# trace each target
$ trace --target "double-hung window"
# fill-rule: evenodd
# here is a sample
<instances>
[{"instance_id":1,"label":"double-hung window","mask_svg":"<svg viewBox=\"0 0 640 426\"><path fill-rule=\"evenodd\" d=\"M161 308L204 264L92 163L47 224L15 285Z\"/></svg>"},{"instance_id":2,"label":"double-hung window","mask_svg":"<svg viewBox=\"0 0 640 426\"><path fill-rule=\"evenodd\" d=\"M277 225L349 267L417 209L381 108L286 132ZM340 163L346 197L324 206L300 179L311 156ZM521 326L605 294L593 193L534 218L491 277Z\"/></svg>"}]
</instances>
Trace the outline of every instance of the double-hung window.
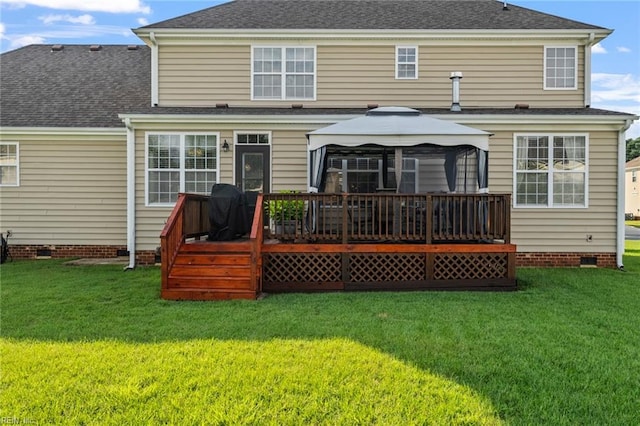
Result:
<instances>
[{"instance_id":1,"label":"double-hung window","mask_svg":"<svg viewBox=\"0 0 640 426\"><path fill-rule=\"evenodd\" d=\"M314 100L316 91L316 54L315 47L253 47L252 56L252 99L257 100Z\"/></svg>"},{"instance_id":2,"label":"double-hung window","mask_svg":"<svg viewBox=\"0 0 640 426\"><path fill-rule=\"evenodd\" d=\"M210 194L212 185L218 182L218 134L163 134L147 134L146 149L146 179L147 205L169 205L176 202L178 193L183 192Z\"/></svg>"},{"instance_id":3,"label":"double-hung window","mask_svg":"<svg viewBox=\"0 0 640 426\"><path fill-rule=\"evenodd\" d=\"M544 88L548 90L573 90L577 89L577 69L578 67L577 48L574 46L567 47L557 46L545 47Z\"/></svg>"},{"instance_id":4,"label":"double-hung window","mask_svg":"<svg viewBox=\"0 0 640 426\"><path fill-rule=\"evenodd\" d=\"M0 142L0 186L19 186L19 154L18 143L14 142Z\"/></svg>"},{"instance_id":5,"label":"double-hung window","mask_svg":"<svg viewBox=\"0 0 640 426\"><path fill-rule=\"evenodd\" d=\"M587 174L588 166L588 143L586 135L516 135L515 140L515 174L514 183L515 207L586 207L588 196Z\"/></svg>"},{"instance_id":6,"label":"double-hung window","mask_svg":"<svg viewBox=\"0 0 640 426\"><path fill-rule=\"evenodd\" d=\"M396 79L418 79L418 67L417 63L418 55L418 48L414 46L396 46Z\"/></svg>"}]
</instances>

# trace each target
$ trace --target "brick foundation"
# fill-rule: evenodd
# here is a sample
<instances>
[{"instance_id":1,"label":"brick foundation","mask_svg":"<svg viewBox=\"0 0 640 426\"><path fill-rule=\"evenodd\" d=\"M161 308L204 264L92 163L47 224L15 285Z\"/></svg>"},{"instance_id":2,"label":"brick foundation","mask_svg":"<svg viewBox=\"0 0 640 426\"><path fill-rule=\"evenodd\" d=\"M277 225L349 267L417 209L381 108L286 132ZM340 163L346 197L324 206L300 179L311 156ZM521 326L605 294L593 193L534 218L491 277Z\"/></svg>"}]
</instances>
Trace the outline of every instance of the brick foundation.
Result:
<instances>
[{"instance_id":1,"label":"brick foundation","mask_svg":"<svg viewBox=\"0 0 640 426\"><path fill-rule=\"evenodd\" d=\"M118 251L127 252L126 246L110 246L82 245L18 245L10 244L9 249L13 260L26 259L34 259L46 256L50 253L50 257L54 259L69 258L113 258L118 256ZM136 254L136 265L154 265L156 262L156 251L138 251Z\"/></svg>"},{"instance_id":2,"label":"brick foundation","mask_svg":"<svg viewBox=\"0 0 640 426\"><path fill-rule=\"evenodd\" d=\"M118 256L118 251L126 252L126 246L117 246L77 245L17 245L9 243L9 249L13 259L34 259L44 255L45 256L50 255L51 258L68 258L72 257L93 258L109 258Z\"/></svg>"},{"instance_id":3,"label":"brick foundation","mask_svg":"<svg viewBox=\"0 0 640 426\"><path fill-rule=\"evenodd\" d=\"M37 259L39 250L50 251L51 258L69 258L73 257L92 258L108 258L117 257L119 250L126 251L126 246L65 245L16 245L10 244L9 248L13 259ZM529 253L516 253L516 266L521 267L579 267L581 257L595 257L597 261L597 267L608 268L617 268L615 253L563 253L531 252ZM156 265L156 251L150 250L136 252L136 265Z\"/></svg>"},{"instance_id":4,"label":"brick foundation","mask_svg":"<svg viewBox=\"0 0 640 426\"><path fill-rule=\"evenodd\" d=\"M156 252L154 251L137 251L136 254L136 264L139 265L154 265L156 262Z\"/></svg>"},{"instance_id":5,"label":"brick foundation","mask_svg":"<svg viewBox=\"0 0 640 426\"><path fill-rule=\"evenodd\" d=\"M597 267L606 268L616 268L616 253L565 253L532 252L530 253L516 253L516 265L519 267L579 267L581 262L581 257L596 258L597 262Z\"/></svg>"}]
</instances>

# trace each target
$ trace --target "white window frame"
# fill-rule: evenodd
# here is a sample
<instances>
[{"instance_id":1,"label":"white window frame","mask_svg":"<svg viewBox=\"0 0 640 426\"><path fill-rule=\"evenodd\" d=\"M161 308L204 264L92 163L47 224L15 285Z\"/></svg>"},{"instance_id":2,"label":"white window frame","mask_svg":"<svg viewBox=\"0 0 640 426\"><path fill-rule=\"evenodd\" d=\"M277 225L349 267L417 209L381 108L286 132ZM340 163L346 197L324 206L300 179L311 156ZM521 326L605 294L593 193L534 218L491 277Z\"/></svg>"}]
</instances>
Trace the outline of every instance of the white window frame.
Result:
<instances>
[{"instance_id":1,"label":"white window frame","mask_svg":"<svg viewBox=\"0 0 640 426\"><path fill-rule=\"evenodd\" d=\"M579 52L577 46L555 45L545 45L544 48L543 75L543 84L544 90L578 90L578 58ZM570 49L574 50L573 78L574 84L572 87L549 87L547 84L547 62L549 58L548 55L548 49L558 49L556 48Z\"/></svg>"},{"instance_id":2,"label":"white window frame","mask_svg":"<svg viewBox=\"0 0 640 426\"><path fill-rule=\"evenodd\" d=\"M217 167L214 169L207 169L207 171L216 173L215 183L220 183L220 164L221 160L220 156L221 150L220 132L166 132L162 131L158 132L150 131L145 133L145 207L173 207L176 202L163 203L157 202L151 203L149 200L149 171L158 170L149 168L149 136L180 136L180 158L179 162L180 186L179 192L185 192L186 183L185 154L184 156L185 146L185 142L186 136L216 136L216 145ZM168 171L174 169L165 169Z\"/></svg>"},{"instance_id":3,"label":"white window frame","mask_svg":"<svg viewBox=\"0 0 640 426\"><path fill-rule=\"evenodd\" d=\"M253 146L271 146L272 142L272 131L264 131L246 130L248 131L240 130L235 130L234 133L234 145ZM238 143L238 135L266 135L268 138L268 143Z\"/></svg>"},{"instance_id":4,"label":"white window frame","mask_svg":"<svg viewBox=\"0 0 640 426\"><path fill-rule=\"evenodd\" d=\"M412 45L397 45L395 51L395 78L398 80L413 80L418 79L418 46ZM400 49L415 49L415 61L411 62L409 61L405 61L401 62L399 59L399 53ZM409 64L414 65L415 69L415 73L413 77L401 76L399 74L399 70L400 66L405 64Z\"/></svg>"},{"instance_id":5,"label":"white window frame","mask_svg":"<svg viewBox=\"0 0 640 426\"><path fill-rule=\"evenodd\" d=\"M20 187L20 163L19 142L7 142L1 141L0 145L9 146L16 146L16 157L15 164L0 164L4 167L15 167L16 171L16 182L8 184L0 181L0 187Z\"/></svg>"},{"instance_id":6,"label":"white window frame","mask_svg":"<svg viewBox=\"0 0 640 426\"><path fill-rule=\"evenodd\" d=\"M250 78L251 96L251 101L272 101L276 100L289 101L315 101L317 94L317 49L315 45L289 45L285 46L263 45L251 45L251 74ZM281 49L281 68L280 72L271 72L265 74L280 74L281 82L281 92L280 97L266 98L256 98L255 91L254 78L256 74L255 67L255 49ZM287 73L286 68L286 53L287 49L298 49L301 48L308 48L313 49L313 73ZM287 90L286 81L287 75L311 75L313 78L313 93L311 98L286 97Z\"/></svg>"},{"instance_id":7,"label":"white window frame","mask_svg":"<svg viewBox=\"0 0 640 426\"><path fill-rule=\"evenodd\" d=\"M513 197L513 208L550 209L585 209L589 207L589 134L585 133L541 133L520 133L514 134L513 141ZM584 204L568 205L554 204L553 199L554 194L553 181L553 176L556 172L553 167L554 162L553 151L553 143L555 137L583 137L585 141L585 165L584 172L574 172L577 173L584 173ZM540 138L544 137L548 138L548 152L547 156L549 163L549 169L546 171L547 175L547 204L518 204L517 197L517 177L518 173L523 171L517 169L518 157L517 149L518 139L522 137L536 137ZM569 173L567 172L557 172L560 173Z\"/></svg>"}]
</instances>

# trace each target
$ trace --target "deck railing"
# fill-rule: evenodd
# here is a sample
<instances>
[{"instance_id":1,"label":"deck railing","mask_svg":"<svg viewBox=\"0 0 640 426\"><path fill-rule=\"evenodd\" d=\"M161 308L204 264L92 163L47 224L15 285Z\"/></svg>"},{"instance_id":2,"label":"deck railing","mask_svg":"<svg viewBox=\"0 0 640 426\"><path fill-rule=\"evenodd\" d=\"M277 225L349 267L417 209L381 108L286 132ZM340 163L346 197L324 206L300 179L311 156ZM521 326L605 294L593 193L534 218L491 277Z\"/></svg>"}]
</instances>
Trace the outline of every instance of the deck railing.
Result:
<instances>
[{"instance_id":1,"label":"deck railing","mask_svg":"<svg viewBox=\"0 0 640 426\"><path fill-rule=\"evenodd\" d=\"M209 214L209 204L210 196L186 193L180 193L176 204L163 229L160 236L161 242L161 252L162 284L163 288L167 288L169 275L174 265L181 247L189 238L198 240L209 233L210 229ZM251 244L252 261L252 276L255 281L259 280L261 275L260 267L261 263L260 249L263 238L263 197L261 193L258 197L258 204L255 211L249 236L249 240Z\"/></svg>"},{"instance_id":2,"label":"deck railing","mask_svg":"<svg viewBox=\"0 0 640 426\"><path fill-rule=\"evenodd\" d=\"M269 227L265 234L266 238L287 241L351 243L356 242L405 242L420 243L497 241L510 243L510 194L345 194L283 193L264 195L264 201Z\"/></svg>"}]
</instances>

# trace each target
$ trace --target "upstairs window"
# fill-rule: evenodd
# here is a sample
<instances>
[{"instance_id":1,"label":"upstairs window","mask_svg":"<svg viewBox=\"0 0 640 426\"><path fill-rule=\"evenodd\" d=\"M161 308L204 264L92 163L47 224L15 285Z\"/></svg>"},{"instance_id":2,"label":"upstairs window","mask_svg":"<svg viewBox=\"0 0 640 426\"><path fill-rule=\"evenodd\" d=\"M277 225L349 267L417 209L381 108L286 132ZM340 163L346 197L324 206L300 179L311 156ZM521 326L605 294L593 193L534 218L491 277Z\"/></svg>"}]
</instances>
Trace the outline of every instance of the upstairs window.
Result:
<instances>
[{"instance_id":1,"label":"upstairs window","mask_svg":"<svg viewBox=\"0 0 640 426\"><path fill-rule=\"evenodd\" d=\"M316 83L315 68L315 47L254 47L252 63L252 100L314 100Z\"/></svg>"},{"instance_id":2,"label":"upstairs window","mask_svg":"<svg viewBox=\"0 0 640 426\"><path fill-rule=\"evenodd\" d=\"M0 144L0 186L19 186L19 174L18 167L19 169L18 143L12 142L10 143L4 142Z\"/></svg>"},{"instance_id":3,"label":"upstairs window","mask_svg":"<svg viewBox=\"0 0 640 426\"><path fill-rule=\"evenodd\" d=\"M575 47L545 47L545 54L544 83L544 88L548 90L573 90L577 89L577 48Z\"/></svg>"},{"instance_id":4,"label":"upstairs window","mask_svg":"<svg viewBox=\"0 0 640 426\"><path fill-rule=\"evenodd\" d=\"M147 134L146 159L147 168L146 175L147 205L170 205L176 202L179 192L210 194L212 185L218 182L218 134Z\"/></svg>"},{"instance_id":5,"label":"upstairs window","mask_svg":"<svg viewBox=\"0 0 640 426\"><path fill-rule=\"evenodd\" d=\"M522 135L516 137L515 150L515 168L514 190L516 207L587 207L587 139L584 135Z\"/></svg>"},{"instance_id":6,"label":"upstairs window","mask_svg":"<svg viewBox=\"0 0 640 426\"><path fill-rule=\"evenodd\" d=\"M418 77L417 57L418 53L418 48L414 46L396 46L396 79L417 79Z\"/></svg>"}]
</instances>

